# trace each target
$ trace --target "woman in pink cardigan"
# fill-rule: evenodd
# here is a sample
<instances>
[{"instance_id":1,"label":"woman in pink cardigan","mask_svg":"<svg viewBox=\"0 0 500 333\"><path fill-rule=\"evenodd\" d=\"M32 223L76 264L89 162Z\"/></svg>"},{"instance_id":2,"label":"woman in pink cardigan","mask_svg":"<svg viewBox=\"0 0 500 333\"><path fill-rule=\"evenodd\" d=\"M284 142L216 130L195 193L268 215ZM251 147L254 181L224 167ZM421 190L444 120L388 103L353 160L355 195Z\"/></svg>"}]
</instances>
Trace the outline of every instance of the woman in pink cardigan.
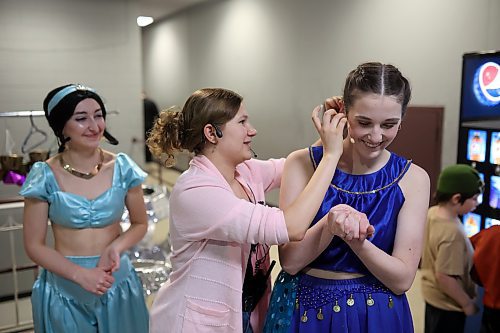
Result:
<instances>
[{"instance_id":1,"label":"woman in pink cardigan","mask_svg":"<svg viewBox=\"0 0 500 333\"><path fill-rule=\"evenodd\" d=\"M234 92L224 89L209 88L196 91L189 97L181 111L172 109L162 113L157 120L146 143L154 155L165 159L167 167L174 163L174 153L183 149L195 153L188 170L179 177L170 196L170 239L173 249L171 260L173 270L168 281L158 292L150 313L150 332L212 332L261 332L270 294L268 246L302 239L325 194L342 151L342 134L347 120L343 114L328 109L320 120L318 115L320 107L313 109L312 119L323 143L324 155L314 174L298 199L284 210L264 205L265 193L280 185L285 159L256 160L250 145L257 132L250 122L242 97ZM355 237L363 239L369 226L365 216L345 206L335 208L323 222L332 234L344 235L353 229Z\"/></svg>"}]
</instances>

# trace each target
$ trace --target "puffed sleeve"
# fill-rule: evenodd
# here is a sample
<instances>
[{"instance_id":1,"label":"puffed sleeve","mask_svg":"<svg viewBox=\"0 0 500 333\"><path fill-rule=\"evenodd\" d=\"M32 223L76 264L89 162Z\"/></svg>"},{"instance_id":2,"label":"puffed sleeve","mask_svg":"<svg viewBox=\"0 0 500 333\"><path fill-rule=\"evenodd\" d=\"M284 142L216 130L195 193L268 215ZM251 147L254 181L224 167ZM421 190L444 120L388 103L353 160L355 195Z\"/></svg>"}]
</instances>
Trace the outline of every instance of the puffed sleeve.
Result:
<instances>
[{"instance_id":1,"label":"puffed sleeve","mask_svg":"<svg viewBox=\"0 0 500 333\"><path fill-rule=\"evenodd\" d=\"M139 185L144 181L148 174L142 170L129 156L123 153L118 153L116 159L116 163L120 164L119 165L120 175L120 180L124 188L129 189Z\"/></svg>"},{"instance_id":2,"label":"puffed sleeve","mask_svg":"<svg viewBox=\"0 0 500 333\"><path fill-rule=\"evenodd\" d=\"M47 179L49 170L47 170L48 166L45 162L36 162L32 167L19 193L22 196L29 198L34 198L39 199L44 201L48 201L48 195L49 197Z\"/></svg>"}]
</instances>

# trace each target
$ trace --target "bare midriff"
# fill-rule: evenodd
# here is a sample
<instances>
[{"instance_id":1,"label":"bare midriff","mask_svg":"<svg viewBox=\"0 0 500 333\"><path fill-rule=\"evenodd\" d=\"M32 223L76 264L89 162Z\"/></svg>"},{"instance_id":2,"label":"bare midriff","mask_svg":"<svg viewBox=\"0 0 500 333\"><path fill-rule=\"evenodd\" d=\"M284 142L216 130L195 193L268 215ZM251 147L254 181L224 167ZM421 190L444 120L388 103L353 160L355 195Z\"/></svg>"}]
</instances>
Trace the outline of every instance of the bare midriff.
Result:
<instances>
[{"instance_id":1,"label":"bare midriff","mask_svg":"<svg viewBox=\"0 0 500 333\"><path fill-rule=\"evenodd\" d=\"M341 280L359 278L364 276L363 274L357 273L353 273L337 271L330 271L319 269L307 267L302 270L303 274L304 273L311 276L324 279Z\"/></svg>"},{"instance_id":2,"label":"bare midriff","mask_svg":"<svg viewBox=\"0 0 500 333\"><path fill-rule=\"evenodd\" d=\"M121 233L121 229L120 224L117 222L102 228L95 228L75 229L63 227L52 223L52 228L54 236L55 249L64 256L93 256L100 255L108 245L112 243Z\"/></svg>"}]
</instances>

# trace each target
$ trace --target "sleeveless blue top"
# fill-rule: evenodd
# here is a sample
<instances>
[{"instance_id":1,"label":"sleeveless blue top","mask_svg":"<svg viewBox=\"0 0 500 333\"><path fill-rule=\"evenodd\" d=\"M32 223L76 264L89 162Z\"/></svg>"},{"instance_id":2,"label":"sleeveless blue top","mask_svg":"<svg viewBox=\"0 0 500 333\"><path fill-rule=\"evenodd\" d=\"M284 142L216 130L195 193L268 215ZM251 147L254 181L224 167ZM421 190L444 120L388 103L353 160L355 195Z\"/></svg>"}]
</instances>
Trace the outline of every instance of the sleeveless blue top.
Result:
<instances>
[{"instance_id":1,"label":"sleeveless blue top","mask_svg":"<svg viewBox=\"0 0 500 333\"><path fill-rule=\"evenodd\" d=\"M148 175L138 167L136 163L125 154L117 153L113 173L113 178L111 187L94 199L90 200L82 196L61 190L51 169L46 162L36 162L32 167L19 193L23 196L29 198L35 198L49 202L49 218L52 223L73 229L94 228L102 228L121 220L125 205L125 198L129 189L140 185Z\"/></svg>"},{"instance_id":2,"label":"sleeveless blue top","mask_svg":"<svg viewBox=\"0 0 500 333\"><path fill-rule=\"evenodd\" d=\"M405 199L398 183L410 167L411 161L391 153L389 160L384 167L374 173L362 175L352 175L336 169L330 186L326 193L322 203L311 225L313 225L329 212L332 207L338 204L346 204L361 212L365 213L369 221L375 228L375 233L369 240L376 246L388 254L392 254L397 226L397 217ZM354 273L371 274L368 270L344 241L338 237L334 237L328 247L308 266L314 268L326 270ZM323 153L323 147L309 147L310 157L315 169L321 160Z\"/></svg>"}]
</instances>

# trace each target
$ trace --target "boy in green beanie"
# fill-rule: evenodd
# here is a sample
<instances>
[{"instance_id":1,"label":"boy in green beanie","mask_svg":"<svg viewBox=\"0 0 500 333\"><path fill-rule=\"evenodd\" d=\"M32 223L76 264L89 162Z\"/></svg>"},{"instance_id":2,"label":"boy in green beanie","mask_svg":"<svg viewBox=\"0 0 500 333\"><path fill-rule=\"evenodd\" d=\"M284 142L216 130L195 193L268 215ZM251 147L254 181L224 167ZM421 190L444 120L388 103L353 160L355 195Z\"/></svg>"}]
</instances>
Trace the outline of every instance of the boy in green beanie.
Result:
<instances>
[{"instance_id":1,"label":"boy in green beanie","mask_svg":"<svg viewBox=\"0 0 500 333\"><path fill-rule=\"evenodd\" d=\"M426 303L425 318L425 333L452 332L464 332L466 315L471 315L477 312L477 307L475 303L476 287L471 278L469 273L472 266L473 248L465 232L459 217L474 210L478 204L478 196L482 193L484 185L477 171L473 168L462 163L445 168L440 174L435 197L437 204L429 209L425 234L425 241L421 266L422 280L422 291Z\"/></svg>"}]
</instances>

